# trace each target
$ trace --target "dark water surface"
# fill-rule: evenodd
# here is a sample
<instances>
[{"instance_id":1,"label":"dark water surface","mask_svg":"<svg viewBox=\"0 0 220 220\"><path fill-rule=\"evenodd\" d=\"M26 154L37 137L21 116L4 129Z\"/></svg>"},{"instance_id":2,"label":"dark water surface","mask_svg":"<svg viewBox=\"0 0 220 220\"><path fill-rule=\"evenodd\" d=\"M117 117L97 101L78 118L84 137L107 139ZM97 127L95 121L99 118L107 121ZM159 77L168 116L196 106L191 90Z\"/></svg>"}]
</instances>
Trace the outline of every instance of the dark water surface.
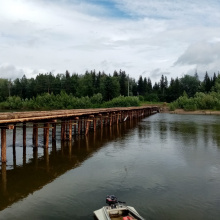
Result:
<instances>
[{"instance_id":1,"label":"dark water surface","mask_svg":"<svg viewBox=\"0 0 220 220\"><path fill-rule=\"evenodd\" d=\"M86 137L77 137L71 142L62 143L58 139L56 145L51 143L48 151L41 147L33 149L31 137L32 130L28 131L26 155L23 157L22 136L17 140L16 151L16 158L13 154L13 148L10 134L7 141L7 167L2 166L0 177L1 188L0 197L0 219L63 219L84 220L93 219L93 211L104 206L106 194L115 194L119 199L136 208L139 213L145 218L154 220L169 219L220 219L220 116L213 116L157 114L138 121L128 122L109 128L105 127L103 131L97 130L96 134L91 133ZM42 133L39 142L42 146Z\"/></svg>"}]
</instances>

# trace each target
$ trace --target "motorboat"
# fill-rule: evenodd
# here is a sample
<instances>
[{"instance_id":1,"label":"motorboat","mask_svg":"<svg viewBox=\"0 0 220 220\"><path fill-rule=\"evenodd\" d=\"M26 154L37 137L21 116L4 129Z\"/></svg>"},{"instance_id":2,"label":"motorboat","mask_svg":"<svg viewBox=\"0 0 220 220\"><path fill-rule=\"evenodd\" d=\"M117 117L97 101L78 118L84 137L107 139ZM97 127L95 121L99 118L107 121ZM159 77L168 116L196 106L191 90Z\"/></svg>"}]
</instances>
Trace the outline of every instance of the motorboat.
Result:
<instances>
[{"instance_id":1,"label":"motorboat","mask_svg":"<svg viewBox=\"0 0 220 220\"><path fill-rule=\"evenodd\" d=\"M99 220L144 220L144 218L140 216L138 212L136 211L134 207L125 205L125 202L118 201L117 199L118 198L113 195L108 195L106 198L106 203L109 205L102 207L102 208L95 211L94 212L95 217Z\"/></svg>"}]
</instances>

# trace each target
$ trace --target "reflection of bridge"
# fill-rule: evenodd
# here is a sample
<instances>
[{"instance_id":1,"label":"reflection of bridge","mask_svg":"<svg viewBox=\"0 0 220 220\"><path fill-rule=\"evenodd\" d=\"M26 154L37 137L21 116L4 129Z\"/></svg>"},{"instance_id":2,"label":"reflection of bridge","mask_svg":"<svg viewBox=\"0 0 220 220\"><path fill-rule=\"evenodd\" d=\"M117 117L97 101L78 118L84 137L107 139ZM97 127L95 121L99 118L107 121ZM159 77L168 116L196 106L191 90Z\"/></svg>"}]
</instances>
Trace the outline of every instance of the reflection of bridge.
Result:
<instances>
[{"instance_id":1,"label":"reflection of bridge","mask_svg":"<svg viewBox=\"0 0 220 220\"><path fill-rule=\"evenodd\" d=\"M14 169L6 171L6 163L2 163L2 169L0 175L1 190L0 195L0 210L4 209L8 206L21 199L27 197L31 193L43 187L58 177L62 175L67 171L79 166L88 158L92 156L99 149L106 143L113 140L118 137L123 137L128 131L136 126L138 119L134 120L131 120L124 123L115 124L114 126L108 126L104 129L99 129L99 132L89 134L84 136L76 136L74 142L70 141L62 141L60 146L56 147L56 142L53 142L52 147L49 154L48 148L44 148L44 155L38 158L38 147L33 148L33 158L28 162L30 163L23 162L23 165L19 166L14 165Z\"/></svg>"},{"instance_id":2,"label":"reflection of bridge","mask_svg":"<svg viewBox=\"0 0 220 220\"><path fill-rule=\"evenodd\" d=\"M6 153L6 129L13 129L13 146L15 149L16 137L16 127L22 126L23 130L23 148L24 154L26 151L26 135L27 121L29 126L33 129L33 144L36 148L38 145L38 129L43 127L44 131L44 144L45 148L48 148L49 142L49 133L50 127L52 130L52 140L55 141L56 139L56 127L57 123L61 123L61 140L72 139L72 134L83 134L88 135L89 130L92 128L95 133L98 126L100 126L102 131L103 126L109 125L111 127L113 123L117 124L126 120L131 120L135 118L141 117L152 114L159 111L159 107L147 106L142 107L113 108L101 109L88 109L66 110L44 111L23 112L7 113L0 113L1 141L1 160L2 164L7 162Z\"/></svg>"}]
</instances>

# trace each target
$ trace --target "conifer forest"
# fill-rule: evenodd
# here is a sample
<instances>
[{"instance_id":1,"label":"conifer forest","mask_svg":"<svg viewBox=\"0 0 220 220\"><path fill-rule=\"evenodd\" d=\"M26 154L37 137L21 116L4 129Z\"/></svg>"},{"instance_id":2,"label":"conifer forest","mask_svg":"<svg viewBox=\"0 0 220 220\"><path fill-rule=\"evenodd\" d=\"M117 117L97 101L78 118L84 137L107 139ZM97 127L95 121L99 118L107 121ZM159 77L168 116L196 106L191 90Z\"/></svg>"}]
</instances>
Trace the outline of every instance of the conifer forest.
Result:
<instances>
[{"instance_id":1,"label":"conifer forest","mask_svg":"<svg viewBox=\"0 0 220 220\"><path fill-rule=\"evenodd\" d=\"M194 76L186 75L180 78L172 78L169 82L166 76L162 75L159 81L153 84L150 78L140 76L137 81L129 76L125 71L115 71L111 74L107 74L103 72L87 71L81 75L75 73L71 74L67 71L63 74L59 74L55 75L51 73L38 74L35 78L28 78L24 75L22 78L13 80L0 78L0 110L38 110L61 109L84 108L138 106L142 102L164 102L169 103L170 109L182 108L186 110L207 109L211 109L220 110L220 75L215 73L211 76L206 72L203 80L200 80L196 72Z\"/></svg>"}]
</instances>

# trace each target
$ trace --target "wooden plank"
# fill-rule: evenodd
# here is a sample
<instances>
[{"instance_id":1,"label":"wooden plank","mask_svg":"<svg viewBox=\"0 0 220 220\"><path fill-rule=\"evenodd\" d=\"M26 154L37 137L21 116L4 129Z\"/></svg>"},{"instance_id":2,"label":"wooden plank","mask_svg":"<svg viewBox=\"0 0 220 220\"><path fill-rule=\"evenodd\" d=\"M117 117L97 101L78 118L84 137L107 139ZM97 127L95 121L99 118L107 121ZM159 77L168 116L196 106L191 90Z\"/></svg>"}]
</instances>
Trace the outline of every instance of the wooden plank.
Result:
<instances>
[{"instance_id":1,"label":"wooden plank","mask_svg":"<svg viewBox=\"0 0 220 220\"><path fill-rule=\"evenodd\" d=\"M78 119L80 116L95 117L95 115L106 114L115 112L115 113L123 111L141 110L145 110L146 112L146 113L150 114L154 111L151 110L158 111L159 107L155 106L145 106L143 107L126 107L110 108L90 109L86 109L68 110L64 110L44 111L20 112L10 113L0 113L0 124L19 123L31 121L49 120L50 119L54 120L58 119L67 118L74 117L72 118Z\"/></svg>"}]
</instances>

